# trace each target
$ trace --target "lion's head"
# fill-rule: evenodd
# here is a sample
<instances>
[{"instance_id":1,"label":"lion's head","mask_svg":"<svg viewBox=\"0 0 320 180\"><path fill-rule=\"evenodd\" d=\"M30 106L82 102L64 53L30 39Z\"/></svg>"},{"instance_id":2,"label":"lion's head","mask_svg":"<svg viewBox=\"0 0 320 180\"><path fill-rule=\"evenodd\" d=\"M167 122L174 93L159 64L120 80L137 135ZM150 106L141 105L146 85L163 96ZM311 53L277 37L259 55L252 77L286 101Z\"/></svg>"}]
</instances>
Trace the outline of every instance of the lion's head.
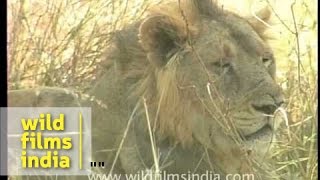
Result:
<instances>
[{"instance_id":1,"label":"lion's head","mask_svg":"<svg viewBox=\"0 0 320 180\"><path fill-rule=\"evenodd\" d=\"M283 97L280 89L275 80L275 60L272 51L267 42L264 25L261 21L268 21L270 14L269 9L264 9L257 14L258 18L244 18L224 10L209 0L197 1L190 0L190 2L166 5L162 8L154 9L144 20L133 25L127 30L122 30L116 50L109 58L116 59L114 67L118 69L122 77L130 81L128 89L130 100L138 100L144 96L154 124L160 134L186 146L196 141L215 152L214 156L221 157L222 161L227 159L228 153L235 154L235 144L247 150L252 150L260 154L265 152L269 146L277 124L271 116L283 102ZM238 138L232 134L238 134Z\"/></svg>"}]
</instances>

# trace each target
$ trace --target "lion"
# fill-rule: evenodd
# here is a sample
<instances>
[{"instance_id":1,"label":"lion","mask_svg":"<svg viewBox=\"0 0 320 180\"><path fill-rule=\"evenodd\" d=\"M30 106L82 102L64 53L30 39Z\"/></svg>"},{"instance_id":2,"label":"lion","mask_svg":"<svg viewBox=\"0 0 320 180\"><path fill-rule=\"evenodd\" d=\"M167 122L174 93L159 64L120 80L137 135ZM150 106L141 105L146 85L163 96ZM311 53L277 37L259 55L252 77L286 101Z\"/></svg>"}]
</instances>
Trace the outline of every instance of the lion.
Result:
<instances>
[{"instance_id":1,"label":"lion","mask_svg":"<svg viewBox=\"0 0 320 180\"><path fill-rule=\"evenodd\" d=\"M274 56L265 32L266 28L264 23L270 19L271 13L266 7L256 14L260 18L250 17L245 18L225 10L210 0L188 0L181 2L173 2L152 8L144 18L116 32L103 64L103 73L89 92L90 95L106 104L107 108L101 108L99 104L81 100L81 106L91 106L93 110L93 158L97 161L105 161L108 165L101 172L109 173L132 174L150 169L175 174L204 174L209 171L221 175L224 179L229 174L242 174L251 173L263 179L258 173L253 162L261 162L264 156L272 145L275 133L280 121L271 117L284 102L283 93L275 78L276 66Z\"/></svg>"},{"instance_id":2,"label":"lion","mask_svg":"<svg viewBox=\"0 0 320 180\"><path fill-rule=\"evenodd\" d=\"M152 10L150 14L143 20L124 29L115 36L113 47L108 52L106 72L90 93L107 103L113 112L111 116L96 119L99 123L106 119L111 119L113 125L121 121L125 122L120 132L120 138L130 117L134 115L133 124L126 138L126 142L120 153L121 167L128 173L134 173L142 169L149 168L155 164L149 137L147 120L151 121L156 147L159 151L158 163L166 166L162 170L173 173L197 172L202 173L209 169L214 169L222 174L252 172L246 154L254 154L250 156L261 156L267 151L278 123L270 117L283 102L283 95L281 89L275 80L275 60L271 48L268 44L263 23L254 18L243 18L235 14L222 9L210 1L191 1L180 4L172 4ZM271 14L266 8L257 14L262 21L268 21ZM111 131L115 126L106 127L104 132ZM111 148L105 143L101 150ZM231 134L238 134L240 138L234 138ZM139 105L136 112L132 114L133 109ZM112 148L120 147L118 143ZM202 158L205 153L208 158Z\"/></svg>"}]
</instances>

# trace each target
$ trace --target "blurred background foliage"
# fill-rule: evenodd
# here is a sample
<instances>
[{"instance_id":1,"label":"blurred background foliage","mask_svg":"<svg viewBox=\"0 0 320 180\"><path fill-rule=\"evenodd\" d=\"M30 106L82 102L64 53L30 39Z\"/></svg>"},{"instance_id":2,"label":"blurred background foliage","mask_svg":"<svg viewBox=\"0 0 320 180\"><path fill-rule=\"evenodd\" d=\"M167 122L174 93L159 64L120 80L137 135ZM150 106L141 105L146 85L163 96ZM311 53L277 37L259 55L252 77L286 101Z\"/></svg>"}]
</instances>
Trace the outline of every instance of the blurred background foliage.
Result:
<instances>
[{"instance_id":1,"label":"blurred background foliage","mask_svg":"<svg viewBox=\"0 0 320 180\"><path fill-rule=\"evenodd\" d=\"M8 81L9 89L20 89L39 86L56 86L74 89L85 93L99 74L101 67L100 63L103 59L104 51L108 46L113 32L134 21L144 16L146 9L152 5L166 1L163 0L40 0L9 0L8 5ZM281 139L277 144L276 150L271 156L275 161L274 165L279 179L317 179L317 158L317 75L318 71L317 66L317 0L243 0L239 1L229 0L217 0L223 7L239 13L244 16L249 16L266 5L274 12L268 31L273 38L270 42L274 50L277 61L277 80L284 90L286 97L286 110L288 118L288 126L282 128Z\"/></svg>"}]
</instances>

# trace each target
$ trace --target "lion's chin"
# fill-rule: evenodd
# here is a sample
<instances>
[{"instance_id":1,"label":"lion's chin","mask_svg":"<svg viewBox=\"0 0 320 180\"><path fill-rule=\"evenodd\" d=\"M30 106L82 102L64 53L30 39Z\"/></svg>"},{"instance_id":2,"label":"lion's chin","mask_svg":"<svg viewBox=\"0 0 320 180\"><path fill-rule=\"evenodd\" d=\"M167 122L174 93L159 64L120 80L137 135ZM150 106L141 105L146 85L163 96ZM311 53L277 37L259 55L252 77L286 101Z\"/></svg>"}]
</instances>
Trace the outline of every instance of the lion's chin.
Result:
<instances>
[{"instance_id":1,"label":"lion's chin","mask_svg":"<svg viewBox=\"0 0 320 180\"><path fill-rule=\"evenodd\" d=\"M273 130L270 125L267 124L257 131L244 137L245 146L249 149L253 151L256 155L261 156L263 156L267 154L272 148L272 142L274 142L274 134Z\"/></svg>"},{"instance_id":2,"label":"lion's chin","mask_svg":"<svg viewBox=\"0 0 320 180\"><path fill-rule=\"evenodd\" d=\"M264 140L269 138L270 141L273 134L273 130L269 124L267 124L265 125L261 128L255 132L251 134L247 135L244 137L245 141L249 141Z\"/></svg>"}]
</instances>

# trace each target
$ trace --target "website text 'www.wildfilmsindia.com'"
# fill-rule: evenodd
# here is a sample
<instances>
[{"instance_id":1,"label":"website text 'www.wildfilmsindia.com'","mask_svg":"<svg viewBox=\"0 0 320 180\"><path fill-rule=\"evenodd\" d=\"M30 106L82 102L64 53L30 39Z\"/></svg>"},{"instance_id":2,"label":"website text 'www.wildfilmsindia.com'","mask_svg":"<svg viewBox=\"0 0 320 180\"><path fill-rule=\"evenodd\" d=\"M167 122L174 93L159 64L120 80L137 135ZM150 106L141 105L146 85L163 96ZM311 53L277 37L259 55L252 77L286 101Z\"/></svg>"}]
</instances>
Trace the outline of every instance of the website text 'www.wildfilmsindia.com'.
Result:
<instances>
[{"instance_id":1,"label":"website text 'www.wildfilmsindia.com'","mask_svg":"<svg viewBox=\"0 0 320 180\"><path fill-rule=\"evenodd\" d=\"M253 174L228 174L223 177L219 174L216 174L210 171L206 171L206 173L200 174L195 174L190 172L183 174L176 174L163 172L159 173L152 172L147 170L148 171L141 171L135 174L92 174L88 175L88 180L150 180L154 179L167 180L255 180Z\"/></svg>"}]
</instances>

